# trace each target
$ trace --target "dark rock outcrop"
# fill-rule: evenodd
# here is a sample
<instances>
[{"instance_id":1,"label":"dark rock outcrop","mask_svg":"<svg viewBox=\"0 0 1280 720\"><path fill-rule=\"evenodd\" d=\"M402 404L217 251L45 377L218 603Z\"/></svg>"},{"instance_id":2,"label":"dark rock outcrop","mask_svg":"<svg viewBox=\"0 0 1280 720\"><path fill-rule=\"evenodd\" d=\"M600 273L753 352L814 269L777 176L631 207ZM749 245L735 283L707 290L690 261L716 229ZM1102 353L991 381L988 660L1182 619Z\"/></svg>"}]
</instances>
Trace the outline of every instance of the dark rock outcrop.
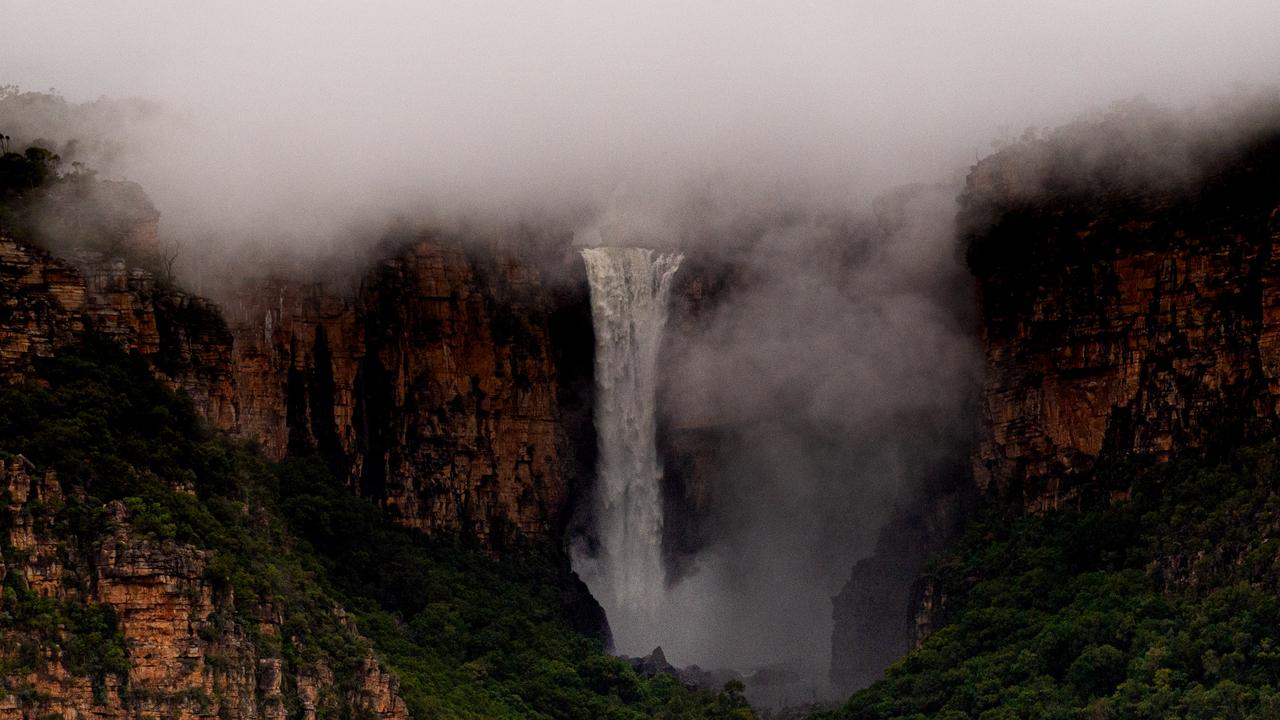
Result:
<instances>
[{"instance_id":1,"label":"dark rock outcrop","mask_svg":"<svg viewBox=\"0 0 1280 720\"><path fill-rule=\"evenodd\" d=\"M1029 178L1045 176L1023 152L1000 153L980 163L970 176L961 218L967 223L970 265L978 281L987 369L982 394L982 435L972 461L978 487L1011 496L1030 511L1042 511L1081 501L1084 494L1126 489L1081 486L1099 458L1144 455L1160 460L1175 452L1212 451L1223 444L1262 437L1276 430L1280 385L1280 188L1273 180L1280 169L1280 137L1266 136L1204 162L1196 175L1176 183L1133 186L1100 183L1054 194L1028 191Z\"/></svg>"},{"instance_id":2,"label":"dark rock outcrop","mask_svg":"<svg viewBox=\"0 0 1280 720\"><path fill-rule=\"evenodd\" d=\"M933 617L921 609L922 599L928 588L929 578L920 576L926 560L954 537L972 501L966 474L958 471L949 487L936 489L913 508L899 511L880 532L875 553L857 562L841 592L833 598L833 626L830 680L835 687L847 692L864 687L881 678L885 668L919 645L929 628L920 628Z\"/></svg>"},{"instance_id":3,"label":"dark rock outcrop","mask_svg":"<svg viewBox=\"0 0 1280 720\"><path fill-rule=\"evenodd\" d=\"M518 536L555 536L563 527L573 478L585 453L569 443L564 417L577 427L590 419L580 375L591 360L567 359L553 347L552 331L580 332L554 284L516 249L489 243L424 237L376 266L353 295L342 295L319 285L271 281L248 286L231 308L241 434L258 439L272 456L317 451L359 494L377 500L398 523L427 532L457 532L493 549ZM571 382L572 404L559 398L562 377Z\"/></svg>"},{"instance_id":4,"label":"dark rock outcrop","mask_svg":"<svg viewBox=\"0 0 1280 720\"><path fill-rule=\"evenodd\" d=\"M233 430L237 423L231 335L216 305L163 283L148 271L127 267L123 261L84 251L64 260L21 243L0 237L0 379L11 381L25 376L38 357L49 357L90 330L112 337L149 360L161 379L190 396L198 411L220 427Z\"/></svg>"},{"instance_id":5,"label":"dark rock outcrop","mask_svg":"<svg viewBox=\"0 0 1280 720\"><path fill-rule=\"evenodd\" d=\"M649 676L665 673L674 677L688 688L715 692L719 690L729 681L743 681L742 674L732 670L706 670L697 665L692 665L682 668L677 667L668 662L661 647L657 647L647 656L634 658L625 656L621 657L639 674Z\"/></svg>"}]
</instances>

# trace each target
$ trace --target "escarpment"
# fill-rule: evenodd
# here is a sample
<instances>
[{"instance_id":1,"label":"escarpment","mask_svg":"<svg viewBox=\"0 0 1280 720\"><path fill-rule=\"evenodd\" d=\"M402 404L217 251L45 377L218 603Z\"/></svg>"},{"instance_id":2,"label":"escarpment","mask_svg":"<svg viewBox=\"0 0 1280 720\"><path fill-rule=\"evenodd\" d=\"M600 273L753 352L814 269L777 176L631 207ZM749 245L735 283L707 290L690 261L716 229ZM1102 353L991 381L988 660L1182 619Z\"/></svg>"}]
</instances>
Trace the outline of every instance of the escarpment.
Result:
<instances>
[{"instance_id":1,"label":"escarpment","mask_svg":"<svg viewBox=\"0 0 1280 720\"><path fill-rule=\"evenodd\" d=\"M974 488L988 499L1017 513L1043 513L1062 508L1088 509L1128 499L1138 474L1106 470L1197 456L1213 456L1275 435L1280 398L1280 265L1276 247L1280 236L1280 135L1262 130L1247 138L1179 137L1164 143L1112 145L1116 129L1102 125L1016 146L976 164L960 197L959 230L978 293L980 339L986 365L980 394L977 438L970 458ZM916 580L909 617L914 646L947 621L947 596L956 590L929 575Z\"/></svg>"},{"instance_id":2,"label":"escarpment","mask_svg":"<svg viewBox=\"0 0 1280 720\"><path fill-rule=\"evenodd\" d=\"M1275 435L1280 397L1280 265L1276 250L1280 234L1280 134L1262 131L1225 139L1161 125L1139 140L1124 119L1066 128L1042 140L1030 140L985 158L973 168L961 193L957 226L978 296L977 331L986 366L978 396L977 436L968 460L972 472L956 472L989 504L1015 515L1102 507L1129 498L1137 474L1114 469L1216 454ZM946 547L969 501L966 488L951 487L884 528L877 554L860 562L835 602L832 680L853 689L879 678L884 668L950 620L948 603L964 590L931 571L922 558Z\"/></svg>"},{"instance_id":3,"label":"escarpment","mask_svg":"<svg viewBox=\"0 0 1280 720\"><path fill-rule=\"evenodd\" d=\"M959 231L978 293L978 331L985 359L976 442L970 457L975 490L1018 511L1035 513L1127 498L1133 476L1103 477L1093 471L1109 461L1162 460L1178 455L1210 453L1266 437L1275 431L1280 394L1277 334L1280 330L1280 269L1276 253L1280 230L1280 190L1271 179L1280 168L1280 137L1266 133L1233 146L1185 137L1168 145L1110 147L1112 129L1103 126L1012 147L975 165L960 196ZM916 580L906 615L906 647L917 646L945 620L948 589L928 575ZM1188 158L1174 171L1160 173L1157 158ZM1080 145L1107 147L1108 152L1085 152Z\"/></svg>"},{"instance_id":4,"label":"escarpment","mask_svg":"<svg viewBox=\"0 0 1280 720\"><path fill-rule=\"evenodd\" d=\"M192 408L218 428L258 443L270 458L317 455L354 492L377 502L390 520L428 535L457 534L495 555L520 538L557 543L580 469L593 457L568 435L591 439L591 338L585 285L552 277L562 269L525 245L425 237L389 252L347 293L322 285L263 279L248 284L228 312L107 254L79 250L61 258L13 239L0 238L0 374L6 384L27 385L44 367L91 338L106 337L145 360L153 376L190 399ZM230 593L215 551L155 535L167 532L154 507L114 501L88 511L106 516L104 533L64 528L63 492L84 493L20 458L7 459L0 496L11 501L0 516L0 582L22 591L0 599L0 612L21 613L1 624L0 672L0 717L95 716L106 718L173 717L281 718L344 715L408 717L395 674L383 666L336 603L322 625L350 646L340 651L291 635L292 609ZM607 639L603 615L554 552L546 567L555 567L570 625ZM62 628L28 624L27 615L46 604L63 620ZM177 478L160 477L182 494L196 492Z\"/></svg>"},{"instance_id":5,"label":"escarpment","mask_svg":"<svg viewBox=\"0 0 1280 720\"><path fill-rule=\"evenodd\" d=\"M519 536L552 536L563 528L573 478L589 465L590 423L590 326L573 320L587 305L565 285L545 280L536 261L491 244L425 238L376 265L353 292L341 293L321 284L262 279L249 282L226 310L160 281L152 274L98 253L80 252L64 260L14 240L0 239L0 299L5 313L0 328L0 371L10 380L23 377L37 357L49 357L90 330L109 336L145 357L170 386L182 390L214 425L260 443L271 457L316 452L360 494L379 501L396 522L428 532L458 532L491 547ZM567 428L586 438L570 445Z\"/></svg>"},{"instance_id":6,"label":"escarpment","mask_svg":"<svg viewBox=\"0 0 1280 720\"><path fill-rule=\"evenodd\" d=\"M360 669L342 683L334 683L335 667L284 631L284 609L264 604L253 611L257 621L246 623L236 604L246 602L211 581L212 553L183 542L159 540L137 527L149 510L114 501L100 509L105 527L101 537L66 534L63 487L53 469L40 471L20 454L0 463L0 497L5 498L0 581L8 588L0 605L5 617L0 633L0 718L68 717L127 718L168 717L183 719L317 717L317 712L347 712L393 720L408 719L408 710L398 694L398 681L380 665L366 646ZM282 642L298 658L315 658L285 663L279 655ZM335 624L342 627L341 611L335 607Z\"/></svg>"},{"instance_id":7,"label":"escarpment","mask_svg":"<svg viewBox=\"0 0 1280 720\"><path fill-rule=\"evenodd\" d=\"M969 177L961 218L966 225L969 262L979 284L982 340L987 366L983 388L981 436L972 460L979 488L1016 497L1028 511L1043 511L1079 501L1090 490L1081 483L1100 458L1144 456L1162 460L1177 452L1210 451L1223 444L1259 438L1275 432L1280 394L1280 188L1273 180L1280 169L1280 137L1268 135L1204 162L1194 177L1132 186L1101 181L1052 193L1053 170L1027 148L998 154L980 163ZM1125 492L1123 487L1096 490Z\"/></svg>"},{"instance_id":8,"label":"escarpment","mask_svg":"<svg viewBox=\"0 0 1280 720\"><path fill-rule=\"evenodd\" d=\"M9 382L27 375L35 358L52 356L61 348L78 340L87 329L106 335L146 357L163 380L186 393L203 415L216 425L230 430L236 426L235 369L232 363L232 337L215 304L177 289L145 270L128 267L123 260L88 251L77 252L71 258L58 258L24 243L0 236L0 377Z\"/></svg>"},{"instance_id":9,"label":"escarpment","mask_svg":"<svg viewBox=\"0 0 1280 720\"><path fill-rule=\"evenodd\" d=\"M240 434L259 440L272 456L316 451L356 492L379 502L396 522L427 532L458 532L492 548L518 536L550 536L562 529L578 452L569 442L565 423L581 424L583 411L567 405L589 403L578 382L562 402L560 383L573 384L573 363L557 355L552 336L564 326L566 296L515 248L425 236L375 266L352 295L340 295L321 286L274 281L249 284L229 309L233 333ZM576 372L589 371L588 363L578 362Z\"/></svg>"}]
</instances>

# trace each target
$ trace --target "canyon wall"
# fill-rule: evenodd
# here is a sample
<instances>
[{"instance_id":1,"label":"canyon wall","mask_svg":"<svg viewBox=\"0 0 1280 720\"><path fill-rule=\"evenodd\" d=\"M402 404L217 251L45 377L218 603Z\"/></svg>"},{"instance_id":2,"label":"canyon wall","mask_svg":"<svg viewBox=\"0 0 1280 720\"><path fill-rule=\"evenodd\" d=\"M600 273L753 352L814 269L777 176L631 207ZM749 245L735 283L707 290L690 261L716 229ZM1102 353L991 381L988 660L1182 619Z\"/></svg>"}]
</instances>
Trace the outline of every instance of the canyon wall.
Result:
<instances>
[{"instance_id":1,"label":"canyon wall","mask_svg":"<svg viewBox=\"0 0 1280 720\"><path fill-rule=\"evenodd\" d=\"M977 329L985 361L970 470L955 473L971 490L1017 512L1040 512L1126 498L1132 474L1095 471L1127 462L1159 462L1181 453L1209 454L1275 435L1280 414L1280 188L1273 180L1280 169L1280 136L1262 131L1248 137L1206 137L1176 126L1138 127L1127 121L1071 126L1048 138L1020 143L984 159L971 170L960 198L957 228L978 293ZM923 571L920 558L942 548L966 510L966 490L952 482L933 490L883 530L876 555L859 562L835 603L832 682L851 690L876 680L887 665L946 622L947 589Z\"/></svg>"},{"instance_id":2,"label":"canyon wall","mask_svg":"<svg viewBox=\"0 0 1280 720\"><path fill-rule=\"evenodd\" d=\"M8 564L0 560L0 580L17 575L9 584L40 599L20 599L10 590L0 602L0 612L14 612L15 606L42 603L46 614L72 619L50 629L0 630L0 687L0 718L96 717L105 720L136 718L285 720L289 703L296 703L291 715L309 720L333 711L389 720L408 720L408 710L398 694L398 681L368 653L352 686L338 691L330 668L321 660L300 666L287 678L281 657L264 653L255 637L281 638L282 608L259 607L257 625L249 628L236 616L234 595L215 591L206 573L211 554L186 544L151 539L131 528L134 513L117 501L105 508L109 533L87 548L87 538L68 536L55 518L63 498L61 485L52 471L40 473L19 454L0 464L0 497L5 499L2 542ZM84 619L109 608L122 643L110 674L87 672L85 656L108 656L114 641Z\"/></svg>"},{"instance_id":3,"label":"canyon wall","mask_svg":"<svg viewBox=\"0 0 1280 720\"><path fill-rule=\"evenodd\" d=\"M317 453L359 493L380 503L395 522L430 533L459 533L494 553L520 537L560 538L577 480L585 480L595 453L591 422L591 326L582 277L545 259L544 248L423 237L402 245L345 293L320 284L265 280L248 285L225 319L220 308L111 257L79 250L62 259L16 241L0 237L0 374L7 383L30 377L33 366L94 330L147 358L157 378L190 397L197 411L227 431L258 442L269 455ZM0 471L0 496L10 503L0 517L0 546L8 549L0 574L72 614L109 608L121 633L124 670L95 677L53 640L13 634L0 639L0 665L38 669L3 678L14 691L0 698L0 717L75 717L276 718L333 714L407 718L394 677L369 654L354 680L335 684L335 670L322 662L290 666L260 650L253 637L281 635L279 609L263 607L256 627L243 627L235 618L236 600L209 584L209 552L132 531L133 514L118 502L105 508L112 530L89 549L52 522L62 490L57 480L14 455ZM607 639L608 628L594 603L574 616L582 631Z\"/></svg>"},{"instance_id":4,"label":"canyon wall","mask_svg":"<svg viewBox=\"0 0 1280 720\"><path fill-rule=\"evenodd\" d=\"M977 282L980 336L986 365L979 401L980 418L971 463L974 490L1016 512L1036 513L1128 498L1132 473L1098 470L1166 460L1176 454L1211 455L1275 436L1280 415L1280 188L1273 180L1280 169L1280 135L1263 129L1249 137L1176 137L1135 143L1130 126L1076 126L1050 139L1020 144L980 161L968 176L958 220L968 264ZM928 574L916 578L906 618L912 647L945 622L947 590Z\"/></svg>"},{"instance_id":5,"label":"canyon wall","mask_svg":"<svg viewBox=\"0 0 1280 720\"><path fill-rule=\"evenodd\" d=\"M574 479L590 474L594 440L590 428L590 327L585 296L570 281L546 281L532 250L423 238L381 262L351 291L339 292L322 284L263 279L247 284L227 310L228 324L217 305L183 292L122 261L83 251L63 260L15 241L0 238L0 373L10 379L21 377L39 356L49 356L91 328L146 356L162 379L191 397L199 412L224 429L259 442L270 456L317 452L360 494L378 501L398 523L428 532L458 532L492 548L520 536L556 537L564 529Z\"/></svg>"},{"instance_id":6,"label":"canyon wall","mask_svg":"<svg viewBox=\"0 0 1280 720\"><path fill-rule=\"evenodd\" d=\"M494 549L519 536L557 536L564 527L571 486L582 453L568 443L567 424L581 424L582 412L567 405L589 401L576 386L562 402L560 383L573 384L572 372L562 373L552 334L583 332L563 318L582 299L546 280L537 263L512 244L423 237L376 265L354 292L339 293L318 284L261 281L246 286L227 310L233 334L239 434L259 440L271 456L316 452L361 495L379 502L396 522L427 532L458 532ZM565 362L571 371L581 373L586 365ZM565 338L566 345L583 344L580 338Z\"/></svg>"},{"instance_id":7,"label":"canyon wall","mask_svg":"<svg viewBox=\"0 0 1280 720\"><path fill-rule=\"evenodd\" d=\"M264 607L260 624L250 629L235 623L235 597L215 594L207 576L208 553L186 545L151 540L130 530L130 513L118 503L106 509L113 528L110 536L90 549L59 531L51 519L61 500L61 486L51 472L37 476L20 455L0 466L0 496L9 499L0 523L9 564L0 563L0 582L9 575L43 600L71 608L110 607L123 637L125 672L97 677L85 674L75 658L61 656L63 644L11 632L0 640L0 661L10 668L32 667L32 671L4 678L6 687L22 689L0 697L0 717L74 717L90 713L100 718L285 718L287 695L299 704L290 711L307 718L335 711L387 718L408 718L394 678L369 654L354 688L335 695L333 670L320 661L287 675L279 657L265 656L251 638L257 635L280 636L280 613ZM271 441L275 428L252 424L261 417L241 414L242 395L249 374L237 364L233 337L216 306L158 281L152 274L91 252L79 252L64 260L10 239L0 239L0 373L7 382L27 377L35 363L74 343L90 330L109 336L148 359L158 378L189 396L198 411L220 427ZM32 652L45 654L42 663L28 663Z\"/></svg>"},{"instance_id":8,"label":"canyon wall","mask_svg":"<svg viewBox=\"0 0 1280 720\"><path fill-rule=\"evenodd\" d=\"M170 386L188 394L200 413L222 428L233 429L237 421L234 369L232 365L232 338L215 305L160 282L148 271L127 267L122 260L82 251L65 260L23 244L0 236L0 379L10 381L24 377L38 357L49 357L60 348L77 340L88 329L116 338L124 346L142 354Z\"/></svg>"},{"instance_id":9,"label":"canyon wall","mask_svg":"<svg viewBox=\"0 0 1280 720\"><path fill-rule=\"evenodd\" d=\"M1189 450L1213 451L1217 447L1270 435L1275 430L1280 390L1280 187L1273 181L1280 168L1280 139L1268 136L1202 161L1189 177L1127 185L1109 179L1054 178L1053 157L1034 147L1009 150L981 162L969 177L961 218L980 295L981 335L987 366L981 397L981 436L972 460L975 480L981 490L1010 496L1033 513L1080 501L1092 493L1125 493L1089 474L1099 459L1144 456L1159 460Z\"/></svg>"}]
</instances>

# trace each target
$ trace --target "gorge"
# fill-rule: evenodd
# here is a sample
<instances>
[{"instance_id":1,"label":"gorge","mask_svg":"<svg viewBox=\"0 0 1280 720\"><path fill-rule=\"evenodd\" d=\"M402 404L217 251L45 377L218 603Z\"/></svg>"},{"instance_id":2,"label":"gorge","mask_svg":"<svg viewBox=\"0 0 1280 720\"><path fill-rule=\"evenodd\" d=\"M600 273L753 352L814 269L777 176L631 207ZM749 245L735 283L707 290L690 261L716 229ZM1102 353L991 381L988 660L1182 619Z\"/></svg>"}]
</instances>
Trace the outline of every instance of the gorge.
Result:
<instances>
[{"instance_id":1,"label":"gorge","mask_svg":"<svg viewBox=\"0 0 1280 720\"><path fill-rule=\"evenodd\" d=\"M871 33L845 63L857 12L807 9L761 24L691 6L675 24L636 9L631 32L551 8L414 16L379 83L342 86L377 60L352 52L374 13L342 15L326 42L289 24L249 66L223 47L214 75L190 70L226 37L248 52L262 39L232 11L189 25L193 36L153 51L158 82L199 88L203 106L0 89L0 720L477 720L793 720L1212 719L1280 716L1280 446L1280 94L1264 87L1212 98L1186 84L1195 107L1137 99L1069 118L1122 92L1073 66L1133 51L1079 42L1063 49L1076 94L1017 90L1025 65L1003 58L978 81L956 68L1027 37L980 38L927 58ZM981 22L937 10L897 18L959 31ZM1056 125L993 133L994 121ZM1160 72L1207 46L1188 41Z\"/></svg>"}]
</instances>

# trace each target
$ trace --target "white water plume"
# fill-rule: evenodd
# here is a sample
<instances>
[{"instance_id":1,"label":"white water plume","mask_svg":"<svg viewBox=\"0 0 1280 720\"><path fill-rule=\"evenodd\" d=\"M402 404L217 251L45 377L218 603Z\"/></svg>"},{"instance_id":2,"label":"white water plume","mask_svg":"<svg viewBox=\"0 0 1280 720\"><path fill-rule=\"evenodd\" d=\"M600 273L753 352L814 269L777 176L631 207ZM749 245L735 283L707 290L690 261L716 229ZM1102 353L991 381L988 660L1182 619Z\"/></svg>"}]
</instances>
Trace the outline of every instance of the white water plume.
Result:
<instances>
[{"instance_id":1,"label":"white water plume","mask_svg":"<svg viewBox=\"0 0 1280 720\"><path fill-rule=\"evenodd\" d=\"M661 485L662 470L657 451L655 413L658 353L664 328L672 280L683 256L641 248L595 247L581 250L588 274L595 337L596 426L599 450L593 515L600 545L594 558L576 550L573 563L607 611L618 651L632 652L647 651L644 643L653 641L650 621L666 589L661 544L663 524Z\"/></svg>"}]
</instances>

